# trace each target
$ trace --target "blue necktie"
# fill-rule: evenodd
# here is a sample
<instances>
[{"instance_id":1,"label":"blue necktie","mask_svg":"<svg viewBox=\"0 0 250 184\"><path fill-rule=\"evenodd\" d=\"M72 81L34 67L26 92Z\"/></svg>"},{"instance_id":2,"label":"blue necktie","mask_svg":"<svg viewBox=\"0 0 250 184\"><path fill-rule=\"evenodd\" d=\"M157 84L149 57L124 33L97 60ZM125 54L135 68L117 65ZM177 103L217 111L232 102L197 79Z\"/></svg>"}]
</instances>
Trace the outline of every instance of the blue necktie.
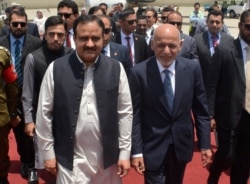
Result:
<instances>
[{"instance_id":1,"label":"blue necktie","mask_svg":"<svg viewBox=\"0 0 250 184\"><path fill-rule=\"evenodd\" d=\"M164 83L165 95L167 99L167 105L169 109L169 112L172 113L173 108L173 104L174 98L172 86L170 76L169 77L170 71L166 69L165 71L164 69L165 76Z\"/></svg>"},{"instance_id":2,"label":"blue necktie","mask_svg":"<svg viewBox=\"0 0 250 184\"><path fill-rule=\"evenodd\" d=\"M21 59L20 45L20 41L18 40L16 40L15 43L15 69L18 76L17 81L18 86L21 87L22 85L23 76L22 74Z\"/></svg>"}]
</instances>

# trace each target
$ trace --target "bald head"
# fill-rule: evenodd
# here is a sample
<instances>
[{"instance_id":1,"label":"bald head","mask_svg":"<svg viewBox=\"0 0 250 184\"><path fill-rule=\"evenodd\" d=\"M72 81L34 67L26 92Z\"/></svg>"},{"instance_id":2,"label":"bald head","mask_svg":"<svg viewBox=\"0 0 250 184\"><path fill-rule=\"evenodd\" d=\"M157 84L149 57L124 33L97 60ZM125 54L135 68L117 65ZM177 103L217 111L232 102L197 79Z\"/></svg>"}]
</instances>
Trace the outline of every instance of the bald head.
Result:
<instances>
[{"instance_id":1,"label":"bald head","mask_svg":"<svg viewBox=\"0 0 250 184\"><path fill-rule=\"evenodd\" d=\"M165 68L167 68L172 64L181 48L182 42L180 36L180 31L174 25L168 24L162 24L155 29L153 37L151 44L151 47L154 52L156 57L161 63Z\"/></svg>"}]
</instances>

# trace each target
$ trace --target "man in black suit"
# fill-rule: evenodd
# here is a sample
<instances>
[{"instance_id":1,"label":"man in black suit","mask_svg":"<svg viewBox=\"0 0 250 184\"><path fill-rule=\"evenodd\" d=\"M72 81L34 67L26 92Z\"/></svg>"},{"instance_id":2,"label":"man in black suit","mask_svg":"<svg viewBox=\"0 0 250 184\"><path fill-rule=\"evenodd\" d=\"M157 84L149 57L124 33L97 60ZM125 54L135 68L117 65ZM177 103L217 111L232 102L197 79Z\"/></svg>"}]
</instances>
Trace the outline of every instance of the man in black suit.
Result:
<instances>
[{"instance_id":1,"label":"man in black suit","mask_svg":"<svg viewBox=\"0 0 250 184\"><path fill-rule=\"evenodd\" d=\"M134 166L137 172L141 174L145 171L144 176L146 184L182 184L186 163L191 161L194 147L194 134L193 125L195 124L198 137L198 144L201 151L202 164L204 168L210 161L212 154L210 148L210 122L204 85L203 86L202 75L199 63L192 60L181 57L176 57L181 47L180 33L178 29L172 25L168 24L164 24L155 29L151 46L155 53L155 57L152 57L132 68L129 79L133 106L132 154L132 166ZM194 116L194 122L191 113L191 109Z\"/></svg>"},{"instance_id":2,"label":"man in black suit","mask_svg":"<svg viewBox=\"0 0 250 184\"><path fill-rule=\"evenodd\" d=\"M182 29L182 16L179 12L175 11L174 11L168 14L166 23L168 23L176 26L179 30L181 35L181 39L183 40L183 44L182 45L181 50L178 55L179 55L186 58L193 59L197 61L199 60L199 58L197 52L196 43L193 37L187 35L183 33L181 29Z\"/></svg>"},{"instance_id":3,"label":"man in black suit","mask_svg":"<svg viewBox=\"0 0 250 184\"><path fill-rule=\"evenodd\" d=\"M28 33L39 38L40 38L38 28L36 24L32 23L29 23L28 21L27 26L27 33ZM10 29L9 25L6 24L2 29L0 35L0 36L4 36L9 34L10 30ZM8 9L10 9L10 12L14 10L25 11L24 7L23 7L19 5L16 5L12 6Z\"/></svg>"},{"instance_id":4,"label":"man in black suit","mask_svg":"<svg viewBox=\"0 0 250 184\"><path fill-rule=\"evenodd\" d=\"M130 8L122 11L121 11L119 15L121 31L117 33L114 37L112 37L111 41L130 47L130 54L133 64L133 66L138 63L143 61L148 58L147 52L148 54L149 49L146 42L144 37L143 36L136 33L134 33L136 26L137 18L136 20L136 15L135 11L131 8Z\"/></svg>"},{"instance_id":5,"label":"man in black suit","mask_svg":"<svg viewBox=\"0 0 250 184\"><path fill-rule=\"evenodd\" d=\"M1 45L9 49L11 53L13 62L18 76L17 83L21 91L22 87L23 69L25 59L28 54L34 50L38 49L41 45L41 40L38 38L26 33L27 29L27 14L23 11L15 10L11 12L9 17L10 33L7 35L0 38L0 45ZM25 122L24 124L22 105L20 99L18 110L18 114L13 114L13 116L17 116L21 117L21 122L17 126L13 128L17 143L17 149L20 156L21 163L21 175L24 177L28 177L28 182L31 184L38 183L36 173L34 169L34 160L35 162L34 153L33 138L25 134L24 130Z\"/></svg>"},{"instance_id":6,"label":"man in black suit","mask_svg":"<svg viewBox=\"0 0 250 184\"><path fill-rule=\"evenodd\" d=\"M131 67L132 67L132 62L130 56L130 52L128 47L123 45L114 43L115 42L110 42L112 28L111 27L112 23L110 18L106 15L99 15L103 22L105 27L104 34L104 41L102 53L121 62L126 72L127 76L129 75Z\"/></svg>"},{"instance_id":7,"label":"man in black suit","mask_svg":"<svg viewBox=\"0 0 250 184\"><path fill-rule=\"evenodd\" d=\"M231 164L230 183L233 184L247 184L249 176L250 168L250 116L247 103L250 99L247 92L249 81L247 85L248 76L246 77L250 70L247 66L249 61L250 51L248 51L250 43L250 10L246 10L241 14L240 21L238 25L239 29L239 36L236 40L227 42L227 43L219 45L217 50L215 53L210 66L207 84L207 93L209 105L209 109L212 121L216 122L216 128L218 136L218 148L214 156L214 160L210 168L210 174L208 180L208 184L217 184L222 171L230 167Z\"/></svg>"},{"instance_id":8,"label":"man in black suit","mask_svg":"<svg viewBox=\"0 0 250 184\"><path fill-rule=\"evenodd\" d=\"M214 11L210 11L207 17L206 24L207 22L208 31L205 32L200 34L195 35L194 38L196 41L197 50L202 71L204 83L206 88L206 84L209 66L214 53L218 44L222 45L227 44L228 40L232 39L234 38L224 33L221 33L220 31L224 23L223 22L224 17L221 11L212 10Z\"/></svg>"}]
</instances>

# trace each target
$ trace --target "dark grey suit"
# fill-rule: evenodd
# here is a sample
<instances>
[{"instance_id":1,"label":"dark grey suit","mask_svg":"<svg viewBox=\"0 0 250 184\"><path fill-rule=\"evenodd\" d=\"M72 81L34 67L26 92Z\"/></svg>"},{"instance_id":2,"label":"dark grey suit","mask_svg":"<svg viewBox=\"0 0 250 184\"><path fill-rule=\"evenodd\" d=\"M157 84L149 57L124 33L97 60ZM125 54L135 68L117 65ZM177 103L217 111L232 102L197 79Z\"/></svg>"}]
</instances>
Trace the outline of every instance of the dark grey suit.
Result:
<instances>
[{"instance_id":1,"label":"dark grey suit","mask_svg":"<svg viewBox=\"0 0 250 184\"><path fill-rule=\"evenodd\" d=\"M192 108L195 119L195 124L198 134L199 147L203 149L210 149L210 129L209 116L207 106L207 101L200 68L199 63L192 60L181 57L176 57L175 73L175 89L173 111L172 113L169 112L167 106L163 83L155 57L152 57L147 60L133 67L130 74L129 78L131 93L133 104L133 115L132 148L132 154L141 154L142 152L146 170L159 172L159 170L170 171L173 176L171 176L173 181L169 183L175 183L176 180L181 181L184 173L180 173L180 168L176 169L172 167L167 169L165 164L166 159L175 160L173 166L183 164L185 170L185 164L192 159L194 144L194 135L193 122L191 112ZM167 155L170 149L176 153L168 157ZM166 176L166 181L172 180ZM174 177L179 174L179 178ZM146 172L144 177L147 177Z\"/></svg>"},{"instance_id":2,"label":"dark grey suit","mask_svg":"<svg viewBox=\"0 0 250 184\"><path fill-rule=\"evenodd\" d=\"M24 131L24 127L25 123L24 123L21 100L19 102L19 115L21 119L21 121L18 125L17 127L13 128L13 129L17 143L17 147L21 162L26 164L29 168L33 169L34 167L35 155L34 153L33 140L31 137L27 136L25 132ZM40 39L29 34L26 34L25 36L23 45L22 50L21 60L22 68L24 67L24 64L26 56L33 51L37 49L41 46L42 42ZM11 51L10 39L10 35L5 35L7 36L0 37L0 45L5 47L9 49ZM21 93L22 89L20 89Z\"/></svg>"},{"instance_id":3,"label":"dark grey suit","mask_svg":"<svg viewBox=\"0 0 250 184\"><path fill-rule=\"evenodd\" d=\"M181 50L178 55L189 59L194 59L198 61L199 57L197 52L196 43L195 39L194 38L183 33L181 33L181 39L183 39L183 42Z\"/></svg>"},{"instance_id":4,"label":"dark grey suit","mask_svg":"<svg viewBox=\"0 0 250 184\"><path fill-rule=\"evenodd\" d=\"M209 109L211 116L213 116L216 122L216 128L218 136L218 148L216 154L215 152L214 160L210 168L210 175L208 179L208 184L216 184L222 171L228 168L232 163L231 170L231 184L246 184L249 176L250 166L250 161L249 157L250 153L250 115L244 108L246 84L242 49L239 38L233 41L229 41L223 45L220 45L215 53L210 66L207 84L207 94L209 105Z\"/></svg>"},{"instance_id":5,"label":"dark grey suit","mask_svg":"<svg viewBox=\"0 0 250 184\"><path fill-rule=\"evenodd\" d=\"M205 32L200 34L195 35L194 38L196 42L197 50L202 71L204 83L206 87L208 72L209 66L211 62L211 60L213 56L211 56L210 49L209 40L208 31ZM228 41L230 44L230 40L232 41L233 39L234 38L224 33L220 33L221 35L220 41L220 45L224 45L228 44ZM215 50L216 52L216 49Z\"/></svg>"},{"instance_id":6,"label":"dark grey suit","mask_svg":"<svg viewBox=\"0 0 250 184\"><path fill-rule=\"evenodd\" d=\"M120 44L117 44L113 42L110 42L110 57L115 59L121 62L126 72L127 76L129 75L132 65L132 61L131 61L129 48Z\"/></svg>"},{"instance_id":7,"label":"dark grey suit","mask_svg":"<svg viewBox=\"0 0 250 184\"><path fill-rule=\"evenodd\" d=\"M134 60L135 64L139 63L147 59L148 57L148 53L149 49L146 42L145 38L143 36L136 33L133 34L134 42ZM111 37L111 41L116 43L118 44L122 44L121 38L121 34L119 31L115 36Z\"/></svg>"}]
</instances>

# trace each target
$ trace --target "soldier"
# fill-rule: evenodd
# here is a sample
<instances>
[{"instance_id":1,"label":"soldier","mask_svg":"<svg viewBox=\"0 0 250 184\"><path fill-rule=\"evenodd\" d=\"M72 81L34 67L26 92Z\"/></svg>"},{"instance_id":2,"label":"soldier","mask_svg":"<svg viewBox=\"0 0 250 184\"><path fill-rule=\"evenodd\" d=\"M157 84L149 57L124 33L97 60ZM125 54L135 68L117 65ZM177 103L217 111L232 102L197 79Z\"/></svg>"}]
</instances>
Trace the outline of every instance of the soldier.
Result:
<instances>
[{"instance_id":1,"label":"soldier","mask_svg":"<svg viewBox=\"0 0 250 184\"><path fill-rule=\"evenodd\" d=\"M5 48L0 46L0 115L1 113L0 120L0 175L0 184L9 184L7 179L9 166L10 166L10 160L8 155L9 145L8 141L8 137L10 126L14 127L18 125L21 120L19 116L18 117L16 111L17 109L19 92L18 87L16 83L17 76L14 70L14 68L11 62L10 52Z\"/></svg>"}]
</instances>

